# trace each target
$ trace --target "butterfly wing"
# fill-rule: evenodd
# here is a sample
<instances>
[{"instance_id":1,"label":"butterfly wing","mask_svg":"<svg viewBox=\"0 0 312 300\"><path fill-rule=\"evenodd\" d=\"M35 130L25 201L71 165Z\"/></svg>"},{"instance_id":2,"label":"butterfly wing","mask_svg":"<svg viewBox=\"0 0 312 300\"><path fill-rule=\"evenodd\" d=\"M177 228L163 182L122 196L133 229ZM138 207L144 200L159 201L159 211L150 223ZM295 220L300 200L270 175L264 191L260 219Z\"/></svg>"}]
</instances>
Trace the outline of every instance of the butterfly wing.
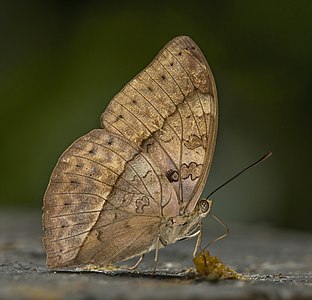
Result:
<instances>
[{"instance_id":1,"label":"butterfly wing","mask_svg":"<svg viewBox=\"0 0 312 300\"><path fill-rule=\"evenodd\" d=\"M201 193L207 178L215 143L217 126L217 99L216 90L212 74L204 57L197 45L189 37L178 37L167 44L150 65L124 87L112 100L101 118L102 129L94 130L73 143L60 158L52 174L44 199L44 211L43 220L45 233L44 242L47 254L47 265L54 268L78 264L93 263L101 265L130 258L145 252L154 246L161 220L166 217L174 217L185 210L192 211Z\"/></svg>"},{"instance_id":2,"label":"butterfly wing","mask_svg":"<svg viewBox=\"0 0 312 300\"><path fill-rule=\"evenodd\" d=\"M147 68L140 73L123 88L112 100L102 115L101 119L102 127L109 131L123 136L134 143L153 160L165 175L173 187L179 200L180 211L193 211L207 179L211 163L215 145L217 130L217 94L213 75L204 56L199 48L189 37L181 36L170 41L159 53ZM174 213L173 207L170 214Z\"/></svg>"},{"instance_id":3,"label":"butterfly wing","mask_svg":"<svg viewBox=\"0 0 312 300\"><path fill-rule=\"evenodd\" d=\"M133 257L147 251L154 243L157 237L162 211L166 211L166 201L174 201L178 211L178 202L170 185L165 177L151 159L140 152L137 146L120 136L101 129L92 131L75 142L68 148L60 158L51 176L50 182L44 197L44 211L43 220L45 233L44 242L47 254L47 265L52 268L81 264L94 263L101 265Z\"/></svg>"}]
</instances>

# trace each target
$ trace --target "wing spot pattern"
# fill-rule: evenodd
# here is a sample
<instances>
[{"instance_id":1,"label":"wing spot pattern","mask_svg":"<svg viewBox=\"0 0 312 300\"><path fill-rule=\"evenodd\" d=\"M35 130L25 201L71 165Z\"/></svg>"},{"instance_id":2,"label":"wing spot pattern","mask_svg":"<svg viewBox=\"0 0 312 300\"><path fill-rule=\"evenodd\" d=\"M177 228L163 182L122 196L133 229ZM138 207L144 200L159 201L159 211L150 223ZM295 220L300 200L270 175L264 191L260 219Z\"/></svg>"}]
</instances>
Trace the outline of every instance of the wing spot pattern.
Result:
<instances>
[{"instance_id":1,"label":"wing spot pattern","mask_svg":"<svg viewBox=\"0 0 312 300\"><path fill-rule=\"evenodd\" d=\"M177 182L179 179L179 173L175 170L170 169L170 170L167 171L166 176L170 183L171 182Z\"/></svg>"}]
</instances>

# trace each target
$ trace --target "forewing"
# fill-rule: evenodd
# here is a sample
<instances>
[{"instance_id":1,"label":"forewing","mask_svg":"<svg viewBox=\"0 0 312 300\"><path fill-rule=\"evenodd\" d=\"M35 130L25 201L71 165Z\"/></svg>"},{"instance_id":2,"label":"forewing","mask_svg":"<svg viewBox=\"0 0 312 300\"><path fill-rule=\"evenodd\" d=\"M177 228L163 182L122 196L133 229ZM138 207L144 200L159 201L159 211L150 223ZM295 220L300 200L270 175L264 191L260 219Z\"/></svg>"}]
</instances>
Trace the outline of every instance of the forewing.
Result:
<instances>
[{"instance_id":1,"label":"forewing","mask_svg":"<svg viewBox=\"0 0 312 300\"><path fill-rule=\"evenodd\" d=\"M179 206L181 211L187 210L192 211L204 187L212 160L213 153L215 145L217 129L217 93L212 73L204 56L197 45L189 37L183 36L174 39L167 44L154 59L151 64L126 85L111 101L101 118L102 127L110 131L123 136L134 143L156 163L173 187L179 200ZM168 212L173 210L168 203Z\"/></svg>"}]
</instances>

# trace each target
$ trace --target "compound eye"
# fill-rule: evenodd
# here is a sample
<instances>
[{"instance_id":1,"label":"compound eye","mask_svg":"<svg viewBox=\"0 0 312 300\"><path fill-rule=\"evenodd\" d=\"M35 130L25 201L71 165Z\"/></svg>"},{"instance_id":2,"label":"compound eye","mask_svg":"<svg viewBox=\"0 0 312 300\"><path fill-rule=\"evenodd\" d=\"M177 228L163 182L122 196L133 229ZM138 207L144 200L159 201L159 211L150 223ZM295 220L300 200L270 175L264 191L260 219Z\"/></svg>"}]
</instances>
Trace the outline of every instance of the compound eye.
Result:
<instances>
[{"instance_id":1,"label":"compound eye","mask_svg":"<svg viewBox=\"0 0 312 300\"><path fill-rule=\"evenodd\" d=\"M208 200L200 200L199 205L200 209L202 213L206 213L209 209L210 208L210 204Z\"/></svg>"}]
</instances>

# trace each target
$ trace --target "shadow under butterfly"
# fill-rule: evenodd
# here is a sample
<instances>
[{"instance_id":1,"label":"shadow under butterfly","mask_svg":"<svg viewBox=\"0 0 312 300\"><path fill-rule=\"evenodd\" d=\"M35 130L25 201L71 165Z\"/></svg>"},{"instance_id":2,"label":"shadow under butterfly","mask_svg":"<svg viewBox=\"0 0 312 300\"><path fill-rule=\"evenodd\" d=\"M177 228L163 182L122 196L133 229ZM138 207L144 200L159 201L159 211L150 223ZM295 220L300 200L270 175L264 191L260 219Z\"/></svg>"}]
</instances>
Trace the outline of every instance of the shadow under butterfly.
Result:
<instances>
[{"instance_id":1,"label":"shadow under butterfly","mask_svg":"<svg viewBox=\"0 0 312 300\"><path fill-rule=\"evenodd\" d=\"M47 267L55 269L88 265L104 266L136 257L140 257L135 267L140 263L145 253L155 249L155 269L158 258L159 249L182 239L198 236L195 254L200 244L202 219L208 214L211 208L211 200L199 200L207 179L212 160L216 140L218 115L217 94L214 78L207 62L200 49L192 39L186 36L179 36L168 42L150 64L124 87L111 101L101 117L101 129L96 129L76 140L61 156L52 174L44 198L43 216L44 234L44 244L47 255Z\"/></svg>"}]
</instances>

